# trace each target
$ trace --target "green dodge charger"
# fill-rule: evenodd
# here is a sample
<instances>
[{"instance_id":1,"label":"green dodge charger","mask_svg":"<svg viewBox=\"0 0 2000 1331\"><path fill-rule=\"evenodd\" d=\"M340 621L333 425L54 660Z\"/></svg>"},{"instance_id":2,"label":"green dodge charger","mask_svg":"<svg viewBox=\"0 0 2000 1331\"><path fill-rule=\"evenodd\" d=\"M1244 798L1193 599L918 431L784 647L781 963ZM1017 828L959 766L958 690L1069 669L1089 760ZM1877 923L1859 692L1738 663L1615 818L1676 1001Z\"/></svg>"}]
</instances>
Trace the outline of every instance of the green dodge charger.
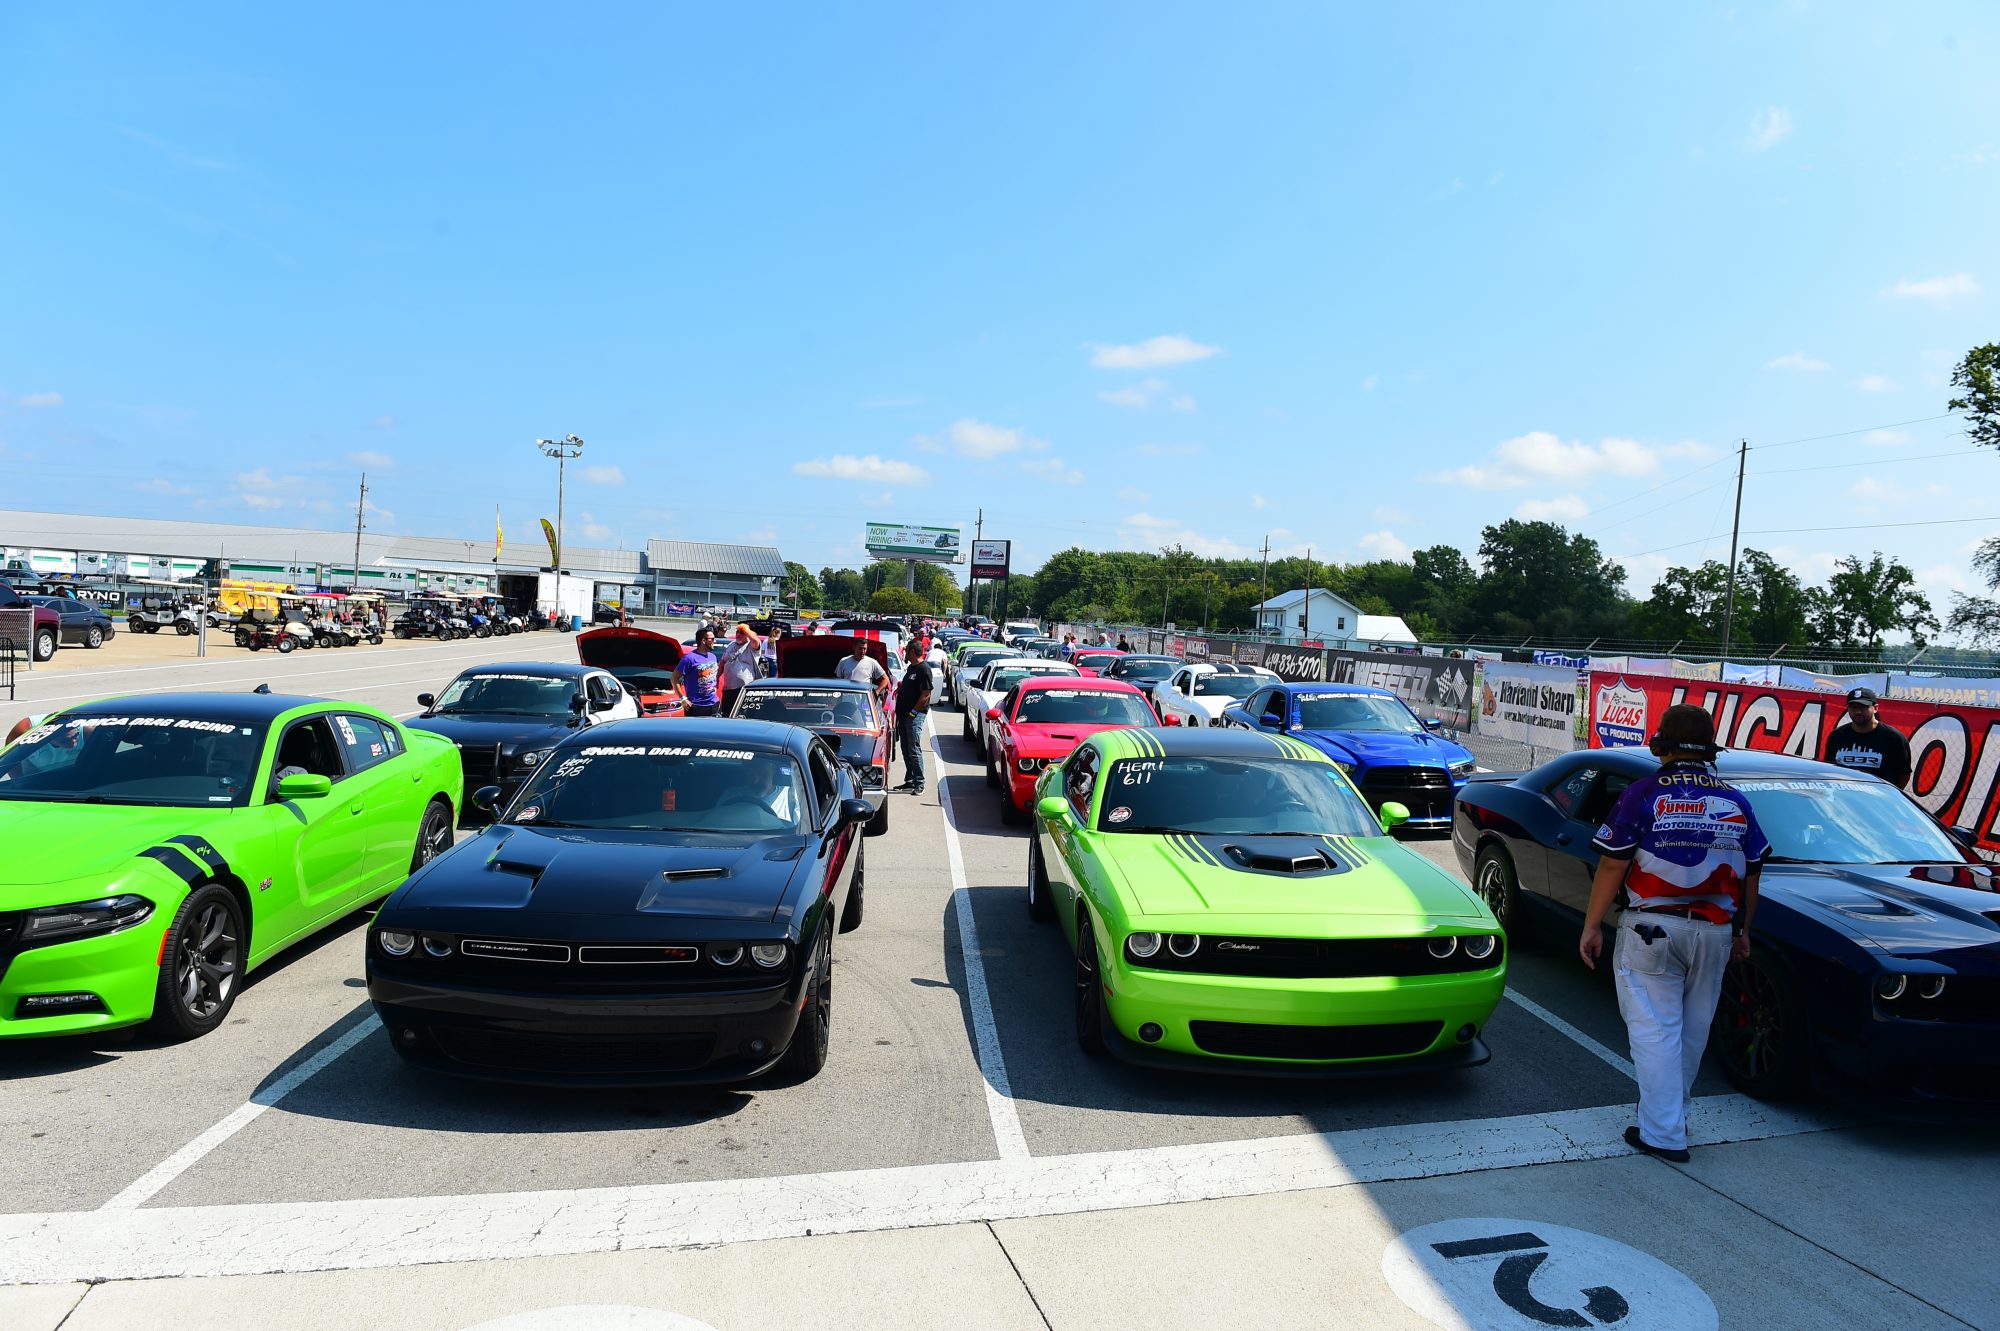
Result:
<instances>
[{"instance_id":1,"label":"green dodge charger","mask_svg":"<svg viewBox=\"0 0 2000 1331\"><path fill-rule=\"evenodd\" d=\"M458 750L445 739L405 729L384 713L362 705L259 693L137 696L96 701L48 717L0 751L0 840L10 851L0 870L0 1038L86 1032L151 1020L169 1038L198 1037L223 1023L246 973L304 936L394 889L415 868L449 847L462 784Z\"/></svg>"},{"instance_id":2,"label":"green dodge charger","mask_svg":"<svg viewBox=\"0 0 2000 1331\"><path fill-rule=\"evenodd\" d=\"M1330 759L1295 739L1249 731L1120 729L1095 733L1039 780L1027 895L1031 916L1058 920L1074 957L1072 990L1077 1038L1086 1051L1154 1065L1269 1074L1333 1076L1476 1065L1490 1057L1480 1034L1503 994L1506 941L1493 915L1471 890L1386 834L1407 813L1392 803L1378 819Z\"/></svg>"}]
</instances>

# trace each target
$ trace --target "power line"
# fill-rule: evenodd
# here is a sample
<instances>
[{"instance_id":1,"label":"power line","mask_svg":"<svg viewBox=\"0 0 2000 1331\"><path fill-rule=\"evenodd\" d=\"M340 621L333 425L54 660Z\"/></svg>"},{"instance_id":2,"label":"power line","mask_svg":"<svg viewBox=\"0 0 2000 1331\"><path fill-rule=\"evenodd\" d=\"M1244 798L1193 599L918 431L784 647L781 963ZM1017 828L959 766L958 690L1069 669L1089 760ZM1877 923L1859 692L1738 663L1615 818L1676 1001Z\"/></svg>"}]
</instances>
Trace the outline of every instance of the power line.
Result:
<instances>
[{"instance_id":1,"label":"power line","mask_svg":"<svg viewBox=\"0 0 2000 1331\"><path fill-rule=\"evenodd\" d=\"M2000 522L2000 515L1953 519L1939 519L1867 524L1843 524L1831 526L1746 530L1743 535L1800 534L1833 531L1871 530ZM1687 541L1634 554L1615 556L1621 558L1632 559L1703 544L1712 538L1712 534L1708 537Z\"/></svg>"},{"instance_id":2,"label":"power line","mask_svg":"<svg viewBox=\"0 0 2000 1331\"><path fill-rule=\"evenodd\" d=\"M1771 449L1846 437L1930 422L1949 418L1955 414L1950 411L1927 417L1864 427L1857 429L1757 445L1761 449Z\"/></svg>"},{"instance_id":3,"label":"power line","mask_svg":"<svg viewBox=\"0 0 2000 1331\"><path fill-rule=\"evenodd\" d=\"M1939 458L1965 456L1986 451L1981 448L1968 449L1921 455L1897 456L1892 459L1877 458L1854 462L1824 464L1802 467L1750 471L1751 476L1779 475L1835 469L1881 466L1890 462L1898 464Z\"/></svg>"}]
</instances>

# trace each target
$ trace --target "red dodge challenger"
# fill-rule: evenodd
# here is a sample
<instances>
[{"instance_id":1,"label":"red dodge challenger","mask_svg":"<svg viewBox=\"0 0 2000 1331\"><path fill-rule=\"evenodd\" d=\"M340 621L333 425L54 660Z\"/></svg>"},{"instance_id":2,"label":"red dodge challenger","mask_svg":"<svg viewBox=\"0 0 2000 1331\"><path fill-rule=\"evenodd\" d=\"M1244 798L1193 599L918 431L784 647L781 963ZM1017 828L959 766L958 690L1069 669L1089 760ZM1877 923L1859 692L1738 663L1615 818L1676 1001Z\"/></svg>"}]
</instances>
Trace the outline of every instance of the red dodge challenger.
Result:
<instances>
[{"instance_id":1,"label":"red dodge challenger","mask_svg":"<svg viewBox=\"0 0 2000 1331\"><path fill-rule=\"evenodd\" d=\"M1040 773L1049 764L1062 762L1082 739L1099 730L1117 727L1156 727L1161 722L1143 693L1131 684L1102 678L1062 676L1035 676L1021 680L986 716L986 777L988 785L1002 790L1002 820L1012 823L1026 819Z\"/></svg>"}]
</instances>

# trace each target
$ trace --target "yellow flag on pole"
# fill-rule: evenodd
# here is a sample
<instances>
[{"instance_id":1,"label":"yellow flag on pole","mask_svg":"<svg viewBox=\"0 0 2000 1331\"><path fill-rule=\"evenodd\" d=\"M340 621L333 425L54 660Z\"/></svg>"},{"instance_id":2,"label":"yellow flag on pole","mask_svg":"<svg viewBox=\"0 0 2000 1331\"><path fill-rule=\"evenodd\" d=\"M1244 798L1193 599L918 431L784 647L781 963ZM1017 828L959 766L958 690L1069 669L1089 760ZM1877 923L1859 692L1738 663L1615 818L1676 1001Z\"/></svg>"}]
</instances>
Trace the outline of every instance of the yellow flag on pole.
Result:
<instances>
[{"instance_id":1,"label":"yellow flag on pole","mask_svg":"<svg viewBox=\"0 0 2000 1331\"><path fill-rule=\"evenodd\" d=\"M495 548L493 560L496 564L501 560L504 545L504 534L501 522L499 506L496 504L496 525Z\"/></svg>"}]
</instances>

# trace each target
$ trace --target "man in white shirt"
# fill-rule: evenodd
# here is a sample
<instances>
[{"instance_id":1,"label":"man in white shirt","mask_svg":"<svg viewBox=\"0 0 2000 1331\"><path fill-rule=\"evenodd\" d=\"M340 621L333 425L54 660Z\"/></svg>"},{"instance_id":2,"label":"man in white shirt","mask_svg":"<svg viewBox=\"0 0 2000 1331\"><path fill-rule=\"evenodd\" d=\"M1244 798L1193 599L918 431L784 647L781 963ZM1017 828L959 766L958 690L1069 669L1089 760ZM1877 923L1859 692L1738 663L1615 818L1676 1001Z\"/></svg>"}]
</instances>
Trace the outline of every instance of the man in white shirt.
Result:
<instances>
[{"instance_id":1,"label":"man in white shirt","mask_svg":"<svg viewBox=\"0 0 2000 1331\"><path fill-rule=\"evenodd\" d=\"M887 692L890 682L888 672L868 654L868 639L853 638L851 655L840 662L835 671L836 678L862 682L870 686L875 692L879 700Z\"/></svg>"},{"instance_id":2,"label":"man in white shirt","mask_svg":"<svg viewBox=\"0 0 2000 1331\"><path fill-rule=\"evenodd\" d=\"M721 663L721 691L720 714L726 716L731 715L736 697L741 688L760 677L759 656L763 641L744 623L737 623L731 645L719 654Z\"/></svg>"}]
</instances>

